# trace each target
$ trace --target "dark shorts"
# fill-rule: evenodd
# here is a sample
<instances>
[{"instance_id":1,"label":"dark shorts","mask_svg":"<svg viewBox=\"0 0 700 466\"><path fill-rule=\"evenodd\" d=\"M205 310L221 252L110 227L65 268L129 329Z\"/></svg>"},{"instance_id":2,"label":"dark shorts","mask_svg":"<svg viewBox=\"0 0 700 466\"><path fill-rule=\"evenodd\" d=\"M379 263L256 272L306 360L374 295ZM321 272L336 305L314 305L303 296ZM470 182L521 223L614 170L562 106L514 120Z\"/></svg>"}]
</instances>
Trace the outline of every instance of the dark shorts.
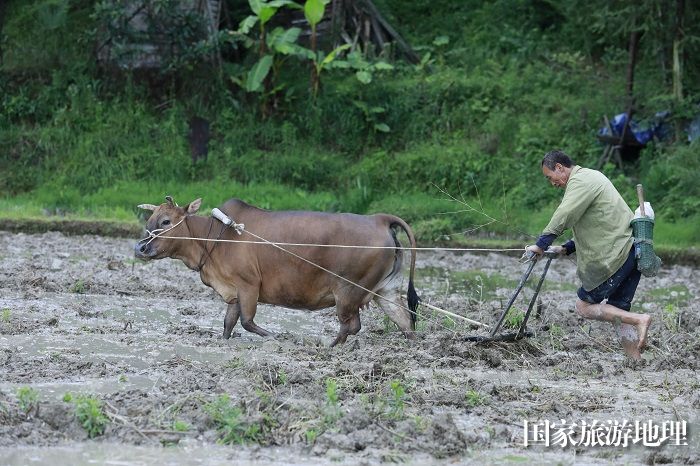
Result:
<instances>
[{"instance_id":1,"label":"dark shorts","mask_svg":"<svg viewBox=\"0 0 700 466\"><path fill-rule=\"evenodd\" d=\"M593 304L601 303L606 298L607 303L626 311L630 310L632 301L642 273L637 270L635 254L635 249L632 247L627 259L620 269L608 279L600 285L591 291L586 291L582 286L577 292L578 297L584 301Z\"/></svg>"}]
</instances>

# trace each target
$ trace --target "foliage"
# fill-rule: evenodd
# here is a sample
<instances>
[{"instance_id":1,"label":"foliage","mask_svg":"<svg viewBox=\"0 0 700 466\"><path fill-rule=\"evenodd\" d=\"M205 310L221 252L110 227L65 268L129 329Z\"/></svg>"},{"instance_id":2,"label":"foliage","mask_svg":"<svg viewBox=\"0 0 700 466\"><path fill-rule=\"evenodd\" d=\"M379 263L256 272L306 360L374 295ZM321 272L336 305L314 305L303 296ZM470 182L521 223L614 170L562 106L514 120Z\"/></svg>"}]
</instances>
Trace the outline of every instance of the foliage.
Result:
<instances>
[{"instance_id":1,"label":"foliage","mask_svg":"<svg viewBox=\"0 0 700 466\"><path fill-rule=\"evenodd\" d=\"M524 320L525 315L525 311L515 308L513 308L508 314L505 320L504 325L508 328L518 329L522 324Z\"/></svg>"},{"instance_id":2,"label":"foliage","mask_svg":"<svg viewBox=\"0 0 700 466\"><path fill-rule=\"evenodd\" d=\"M326 394L326 402L324 418L324 425L329 426L334 424L342 415L339 407L338 388L338 383L336 379L332 378L327 378L325 382Z\"/></svg>"},{"instance_id":3,"label":"foliage","mask_svg":"<svg viewBox=\"0 0 700 466\"><path fill-rule=\"evenodd\" d=\"M76 397L67 399L64 396L64 400L73 402L75 406L75 411L76 417L83 428L86 431L89 438L93 438L102 435L109 423L109 419L104 412L102 402L94 396L88 395L79 395Z\"/></svg>"},{"instance_id":4,"label":"foliage","mask_svg":"<svg viewBox=\"0 0 700 466\"><path fill-rule=\"evenodd\" d=\"M238 407L234 406L228 395L222 394L215 399L204 406L205 412L210 416L220 435L219 442L225 444L259 443L262 437L261 426L256 423L247 423L244 417L242 410Z\"/></svg>"},{"instance_id":5,"label":"foliage","mask_svg":"<svg viewBox=\"0 0 700 466\"><path fill-rule=\"evenodd\" d=\"M683 69L684 100L675 99L667 82L674 15L670 0L613 3L596 0L586 9L575 2L400 0L378 0L376 4L424 58L419 66L393 61L390 53L335 49L335 43L307 44L302 26L288 27L277 22L279 10L304 8L309 25L318 24L326 13L318 0L298 4L286 1L227 2L236 14L218 35L206 36L197 17L171 6L175 0L147 2L151 18L146 34L165 34L175 46L155 74L100 68L91 54L106 36L123 37L112 49L128 55L128 41L141 33L123 21L125 3L52 0L11 1L6 8L1 41L3 57L0 81L0 212L21 215L16 206L26 206L31 216L57 215L135 219L134 204L159 201L166 193L182 199L203 196L212 207L235 195L267 209L297 208L365 213L383 211L405 216L426 240L458 239L485 232L520 238L538 234L562 194L549 186L538 171L540 156L550 148L563 147L581 165L594 166L602 150L593 137L603 117L625 109L624 78L629 32L642 32L635 86L639 119L669 107L677 139L648 144L638 160L628 161L624 172L613 166L603 168L628 201L634 204L634 185L641 181L657 212L656 240L698 244L697 143L687 145L683 129L697 113L700 67L688 59ZM195 114L209 119L212 131L207 160L193 161L187 150L187 121ZM698 52L700 32L697 9L687 7L682 45L686 57ZM315 99L310 99L309 66L324 80ZM445 200L441 189L476 208L469 210ZM221 59L220 67L211 61L214 54Z\"/></svg>"},{"instance_id":6,"label":"foliage","mask_svg":"<svg viewBox=\"0 0 700 466\"><path fill-rule=\"evenodd\" d=\"M400 380L392 380L390 383L391 396L389 404L390 408L389 416L394 419L400 420L404 418L406 391Z\"/></svg>"},{"instance_id":7,"label":"foliage","mask_svg":"<svg viewBox=\"0 0 700 466\"><path fill-rule=\"evenodd\" d=\"M32 388L27 386L17 388L17 398L19 403L19 407L23 412L27 413L36 407L38 402L38 392Z\"/></svg>"},{"instance_id":8,"label":"foliage","mask_svg":"<svg viewBox=\"0 0 700 466\"><path fill-rule=\"evenodd\" d=\"M477 406L486 404L488 400L487 396L482 394L475 390L469 389L465 395L465 399L467 406L471 407L475 407Z\"/></svg>"}]
</instances>

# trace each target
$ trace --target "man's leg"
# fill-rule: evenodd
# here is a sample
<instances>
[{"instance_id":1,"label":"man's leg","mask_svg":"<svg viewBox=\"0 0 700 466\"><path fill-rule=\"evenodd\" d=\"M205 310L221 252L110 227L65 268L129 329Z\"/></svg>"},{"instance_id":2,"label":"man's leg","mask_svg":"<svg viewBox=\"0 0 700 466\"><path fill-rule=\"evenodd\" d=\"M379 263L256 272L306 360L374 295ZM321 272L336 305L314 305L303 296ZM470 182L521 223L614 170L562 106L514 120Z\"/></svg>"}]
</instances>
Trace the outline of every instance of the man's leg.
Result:
<instances>
[{"instance_id":1,"label":"man's leg","mask_svg":"<svg viewBox=\"0 0 700 466\"><path fill-rule=\"evenodd\" d=\"M641 359L640 353L646 345L648 329L651 322L651 317L644 314L637 314L620 309L610 304L605 303L592 304L582 300L579 298L576 303L576 310L578 314L585 318L601 321L609 322L616 326L622 342L623 348L627 354L635 359Z\"/></svg>"}]
</instances>

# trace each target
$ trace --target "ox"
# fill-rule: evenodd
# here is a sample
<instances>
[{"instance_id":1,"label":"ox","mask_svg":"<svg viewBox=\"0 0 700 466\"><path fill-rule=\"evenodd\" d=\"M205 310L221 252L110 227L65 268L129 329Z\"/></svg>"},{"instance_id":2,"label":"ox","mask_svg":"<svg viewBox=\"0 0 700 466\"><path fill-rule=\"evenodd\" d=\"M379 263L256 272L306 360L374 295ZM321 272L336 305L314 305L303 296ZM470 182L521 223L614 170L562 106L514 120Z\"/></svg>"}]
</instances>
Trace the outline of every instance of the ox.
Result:
<instances>
[{"instance_id":1,"label":"ox","mask_svg":"<svg viewBox=\"0 0 700 466\"><path fill-rule=\"evenodd\" d=\"M202 282L216 291L228 305L224 323L223 337L228 340L239 318L245 330L265 337L271 334L254 323L257 302L293 308L315 310L335 306L341 329L331 346L345 342L348 335L358 333L361 327L359 310L373 299L409 340L414 338L416 311L419 300L413 284L416 250L412 250L407 296L409 311L400 302L402 251L396 236L397 227L403 229L408 236L412 249L416 246L415 238L409 226L399 217L382 214L373 215L339 214L303 211L269 211L257 208L237 199L228 200L220 209L237 223L245 225L241 235L214 218L195 215L201 204L200 198L181 208L168 196L165 203L158 206L144 203L138 207L153 211L146 225L151 235L135 244L135 257L146 260L172 258L182 260L190 269L199 271ZM304 246L274 246L259 242L259 237L271 242L326 245L371 246L375 249ZM242 240L251 242L201 241L192 238L227 240Z\"/></svg>"}]
</instances>

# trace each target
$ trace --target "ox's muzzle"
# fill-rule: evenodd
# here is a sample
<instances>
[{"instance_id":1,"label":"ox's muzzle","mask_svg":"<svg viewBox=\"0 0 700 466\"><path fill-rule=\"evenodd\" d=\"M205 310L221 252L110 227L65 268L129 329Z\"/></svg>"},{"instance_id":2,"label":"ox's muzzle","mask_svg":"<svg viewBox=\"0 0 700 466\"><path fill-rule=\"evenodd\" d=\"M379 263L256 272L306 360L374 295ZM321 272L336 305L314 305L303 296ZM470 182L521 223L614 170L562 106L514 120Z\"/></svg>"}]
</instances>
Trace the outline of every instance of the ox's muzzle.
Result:
<instances>
[{"instance_id":1,"label":"ox's muzzle","mask_svg":"<svg viewBox=\"0 0 700 466\"><path fill-rule=\"evenodd\" d=\"M156 253L156 248L153 247L153 243L146 239L144 239L137 242L134 247L134 253L135 257L140 259L147 260L152 258Z\"/></svg>"}]
</instances>

